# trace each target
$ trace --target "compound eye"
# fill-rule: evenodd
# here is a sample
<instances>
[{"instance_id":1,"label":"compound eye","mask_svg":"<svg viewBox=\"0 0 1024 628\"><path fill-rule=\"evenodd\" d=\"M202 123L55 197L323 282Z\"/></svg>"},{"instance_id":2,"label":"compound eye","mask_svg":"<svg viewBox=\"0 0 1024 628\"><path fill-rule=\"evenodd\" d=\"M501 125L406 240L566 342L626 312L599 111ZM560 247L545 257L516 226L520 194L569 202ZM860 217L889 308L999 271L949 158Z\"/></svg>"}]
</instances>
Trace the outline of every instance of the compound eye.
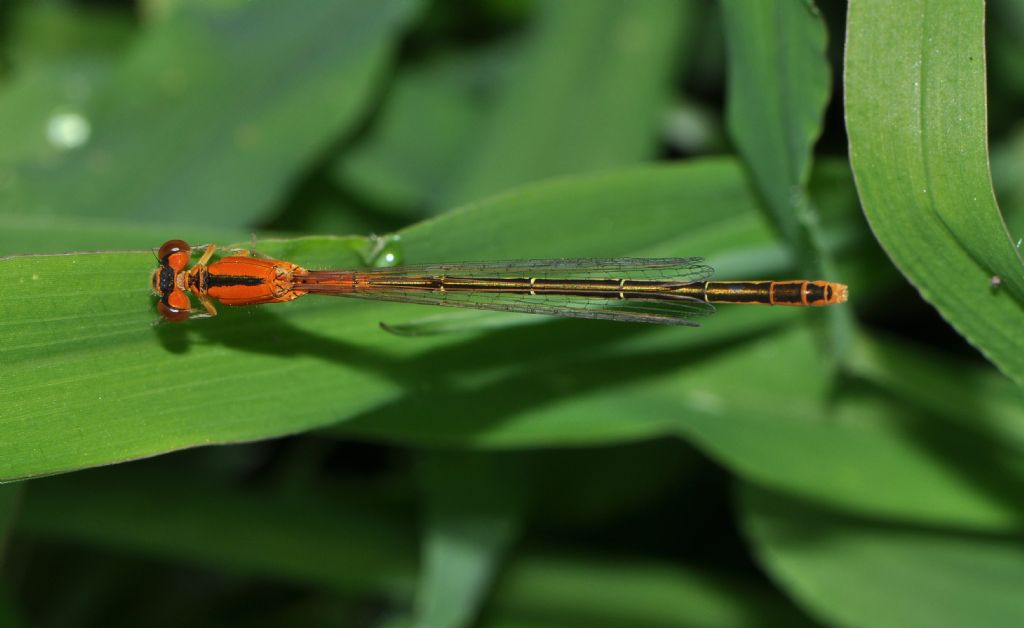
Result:
<instances>
[{"instance_id":1,"label":"compound eye","mask_svg":"<svg viewBox=\"0 0 1024 628\"><path fill-rule=\"evenodd\" d=\"M191 248L187 243L181 240L171 240L164 243L160 248L158 252L158 257L162 265L166 264L171 268L177 272L184 270L188 265L191 255Z\"/></svg>"},{"instance_id":2,"label":"compound eye","mask_svg":"<svg viewBox=\"0 0 1024 628\"><path fill-rule=\"evenodd\" d=\"M190 302L186 294L179 290L175 290L167 296L166 303L162 300L158 303L158 313L165 319L172 322L180 322L189 318L190 314Z\"/></svg>"}]
</instances>

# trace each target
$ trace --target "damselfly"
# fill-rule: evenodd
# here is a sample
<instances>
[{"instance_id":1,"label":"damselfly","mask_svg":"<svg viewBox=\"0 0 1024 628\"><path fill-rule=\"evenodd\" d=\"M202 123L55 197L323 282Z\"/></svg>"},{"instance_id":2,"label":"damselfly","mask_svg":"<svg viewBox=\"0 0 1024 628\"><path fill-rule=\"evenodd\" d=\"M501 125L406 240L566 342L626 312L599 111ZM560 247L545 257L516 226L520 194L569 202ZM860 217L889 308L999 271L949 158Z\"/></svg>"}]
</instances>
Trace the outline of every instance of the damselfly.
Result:
<instances>
[{"instance_id":1,"label":"damselfly","mask_svg":"<svg viewBox=\"0 0 1024 628\"><path fill-rule=\"evenodd\" d=\"M633 322L697 326L691 318L715 312L714 303L819 306L846 302L847 285L820 280L756 281L711 281L713 269L700 258L601 258L453 263L350 270L311 270L290 262L253 256L249 251L235 250L211 263L216 247L210 244L190 269L191 247L181 240L170 240L158 250L159 266L152 275L152 290L159 298L158 311L165 320L176 321L217 315L212 299L229 307L290 301L307 294L312 294L558 316ZM196 296L205 311L194 313L189 295Z\"/></svg>"}]
</instances>

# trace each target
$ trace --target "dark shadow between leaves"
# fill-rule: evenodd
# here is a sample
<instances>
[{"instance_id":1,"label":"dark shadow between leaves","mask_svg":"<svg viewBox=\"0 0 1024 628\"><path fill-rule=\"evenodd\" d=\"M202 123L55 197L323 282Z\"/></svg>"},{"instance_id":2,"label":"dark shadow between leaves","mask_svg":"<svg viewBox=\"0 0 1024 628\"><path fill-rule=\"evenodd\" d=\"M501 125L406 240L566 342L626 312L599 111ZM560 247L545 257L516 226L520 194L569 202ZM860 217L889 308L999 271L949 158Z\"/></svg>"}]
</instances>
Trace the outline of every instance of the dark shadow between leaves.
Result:
<instances>
[{"instance_id":1,"label":"dark shadow between leaves","mask_svg":"<svg viewBox=\"0 0 1024 628\"><path fill-rule=\"evenodd\" d=\"M991 407L982 397L988 388L983 381L971 381L976 375L975 367L959 368L948 356L936 355L933 364L923 371L915 368L916 353L911 353L909 362L898 352L882 353L878 357L884 373L879 381L851 374L843 384L844 391L853 391L860 387L906 408L906 419L896 426L930 455L978 490L999 503L1013 513L1016 524L1024 530L1024 465L1021 461L1019 445L1007 444L988 418L977 414ZM953 407L974 409L973 414L956 417L934 410L943 398ZM900 392L885 385L885 377L894 381L921 380L917 385L918 392ZM947 388L942 388L950 377L958 378ZM927 395L925 400L914 395ZM915 390L911 382L907 390Z\"/></svg>"},{"instance_id":2,"label":"dark shadow between leaves","mask_svg":"<svg viewBox=\"0 0 1024 628\"><path fill-rule=\"evenodd\" d=\"M897 426L933 457L957 474L982 493L997 501L1013 514L1017 525L1024 531L1024 465L1020 462L1019 450L1007 446L996 433L982 421L971 421L970 425L955 423L924 408L923 411L907 411L908 419ZM882 394L903 405L914 407L913 402L884 390L877 390L878 394ZM979 402L972 407L984 407Z\"/></svg>"}]
</instances>

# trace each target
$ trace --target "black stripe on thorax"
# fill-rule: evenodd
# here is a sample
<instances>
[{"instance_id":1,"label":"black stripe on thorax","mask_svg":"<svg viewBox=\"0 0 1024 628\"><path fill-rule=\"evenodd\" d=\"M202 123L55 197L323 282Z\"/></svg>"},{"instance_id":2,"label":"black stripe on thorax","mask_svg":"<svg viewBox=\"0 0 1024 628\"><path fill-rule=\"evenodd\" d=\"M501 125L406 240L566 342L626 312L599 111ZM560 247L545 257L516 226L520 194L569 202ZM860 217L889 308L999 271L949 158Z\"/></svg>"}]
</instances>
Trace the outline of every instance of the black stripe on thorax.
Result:
<instances>
[{"instance_id":1,"label":"black stripe on thorax","mask_svg":"<svg viewBox=\"0 0 1024 628\"><path fill-rule=\"evenodd\" d=\"M248 286L258 286L264 284L264 279L260 277L252 276L216 275L209 272L206 276L206 288L217 287Z\"/></svg>"}]
</instances>

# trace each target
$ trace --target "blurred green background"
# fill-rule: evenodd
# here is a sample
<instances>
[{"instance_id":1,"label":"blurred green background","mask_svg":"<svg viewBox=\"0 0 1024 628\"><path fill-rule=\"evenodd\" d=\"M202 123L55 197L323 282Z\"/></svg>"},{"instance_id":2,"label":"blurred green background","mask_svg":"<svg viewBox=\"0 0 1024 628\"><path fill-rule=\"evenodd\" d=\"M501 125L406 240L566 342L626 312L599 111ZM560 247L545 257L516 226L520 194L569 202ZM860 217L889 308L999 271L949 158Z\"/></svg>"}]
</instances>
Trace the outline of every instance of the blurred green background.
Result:
<instances>
[{"instance_id":1,"label":"blurred green background","mask_svg":"<svg viewBox=\"0 0 1024 628\"><path fill-rule=\"evenodd\" d=\"M1019 626L1024 619L1024 279L1019 240L1024 234L1024 44L1024 2L941 0L881 2L606 0L8 0L0 9L0 481L0 626L68 626ZM157 328L149 284L154 248L171 238L246 246L311 267L555 257L704 256L722 278L825 278L850 284L850 304L811 312L725 306L694 330L321 299L223 312L217 318Z\"/></svg>"}]
</instances>

